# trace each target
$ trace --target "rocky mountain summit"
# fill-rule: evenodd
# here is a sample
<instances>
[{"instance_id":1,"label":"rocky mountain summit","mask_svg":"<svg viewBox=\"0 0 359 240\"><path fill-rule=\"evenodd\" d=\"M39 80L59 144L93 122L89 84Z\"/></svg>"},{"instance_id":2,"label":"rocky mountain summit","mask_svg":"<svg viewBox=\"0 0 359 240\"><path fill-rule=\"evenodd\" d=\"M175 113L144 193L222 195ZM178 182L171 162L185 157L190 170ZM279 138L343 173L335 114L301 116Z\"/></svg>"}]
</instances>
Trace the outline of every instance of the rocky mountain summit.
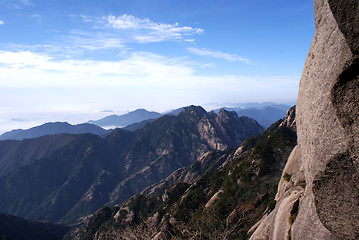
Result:
<instances>
[{"instance_id":1,"label":"rocky mountain summit","mask_svg":"<svg viewBox=\"0 0 359 240\"><path fill-rule=\"evenodd\" d=\"M250 239L359 239L359 137L359 124L358 119L359 101L359 5L357 0L314 0L316 31L305 65L299 88L296 121L298 132L298 144L291 154L283 172L276 197L277 205L271 213L266 214L260 222L254 227L258 227Z\"/></svg>"}]
</instances>

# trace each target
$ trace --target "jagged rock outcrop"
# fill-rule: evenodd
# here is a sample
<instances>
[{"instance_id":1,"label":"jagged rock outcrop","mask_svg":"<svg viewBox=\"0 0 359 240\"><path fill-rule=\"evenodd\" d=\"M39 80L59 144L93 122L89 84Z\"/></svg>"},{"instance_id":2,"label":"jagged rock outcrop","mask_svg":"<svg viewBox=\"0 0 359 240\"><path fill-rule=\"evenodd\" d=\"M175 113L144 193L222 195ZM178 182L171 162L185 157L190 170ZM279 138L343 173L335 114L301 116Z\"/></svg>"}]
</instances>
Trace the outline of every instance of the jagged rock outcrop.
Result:
<instances>
[{"instance_id":1,"label":"jagged rock outcrop","mask_svg":"<svg viewBox=\"0 0 359 240\"><path fill-rule=\"evenodd\" d=\"M296 113L296 106L295 106L291 107L291 108L287 110L286 116L283 121L280 125L280 126L284 126L292 128L295 130L296 130L296 121L295 117Z\"/></svg>"},{"instance_id":2,"label":"jagged rock outcrop","mask_svg":"<svg viewBox=\"0 0 359 240\"><path fill-rule=\"evenodd\" d=\"M359 126L358 122L359 104L359 2L355 0L314 0L316 31L305 65L299 89L296 120L298 135L298 145L293 151L283 172L283 176L279 184L276 198L277 202L275 209L261 220L251 239L359 239L359 176L358 172L359 162Z\"/></svg>"}]
</instances>

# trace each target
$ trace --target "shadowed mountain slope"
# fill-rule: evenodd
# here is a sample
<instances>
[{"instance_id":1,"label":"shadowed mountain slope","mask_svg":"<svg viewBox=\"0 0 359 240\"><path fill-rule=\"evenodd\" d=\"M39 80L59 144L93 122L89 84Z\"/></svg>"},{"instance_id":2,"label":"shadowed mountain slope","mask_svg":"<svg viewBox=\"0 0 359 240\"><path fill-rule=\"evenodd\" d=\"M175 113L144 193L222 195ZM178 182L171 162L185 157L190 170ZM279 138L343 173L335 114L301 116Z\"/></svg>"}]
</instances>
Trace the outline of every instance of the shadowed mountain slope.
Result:
<instances>
[{"instance_id":1,"label":"shadowed mountain slope","mask_svg":"<svg viewBox=\"0 0 359 240\"><path fill-rule=\"evenodd\" d=\"M33 221L27 220L12 216L3 214L0 214L0 239L5 240L62 240L64 236L71 228L61 225L53 224Z\"/></svg>"},{"instance_id":2,"label":"shadowed mountain slope","mask_svg":"<svg viewBox=\"0 0 359 240\"><path fill-rule=\"evenodd\" d=\"M59 135L54 135L44 136L39 138L33 139L26 139L22 141L10 140L0 141L0 176L9 173L13 170L21 166L28 165L35 161L39 159L48 157L55 151L63 147L68 144L76 138L76 136L67 134L61 134Z\"/></svg>"}]
</instances>

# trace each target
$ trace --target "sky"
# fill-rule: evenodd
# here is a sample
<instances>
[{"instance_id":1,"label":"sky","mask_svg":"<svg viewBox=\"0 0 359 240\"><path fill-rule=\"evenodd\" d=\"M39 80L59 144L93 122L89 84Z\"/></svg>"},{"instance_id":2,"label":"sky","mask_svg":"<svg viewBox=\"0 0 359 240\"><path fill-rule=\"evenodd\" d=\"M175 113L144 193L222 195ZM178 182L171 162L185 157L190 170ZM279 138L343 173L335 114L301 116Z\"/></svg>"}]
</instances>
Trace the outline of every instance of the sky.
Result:
<instances>
[{"instance_id":1,"label":"sky","mask_svg":"<svg viewBox=\"0 0 359 240\"><path fill-rule=\"evenodd\" d=\"M67 121L74 124L100 118L113 113L120 114L139 108L161 112L189 105L202 105L207 109L244 102L261 102L292 103L296 100L299 82L305 60L314 32L313 0L104 0L0 0L0 133L17 128L26 128L49 121Z\"/></svg>"}]
</instances>

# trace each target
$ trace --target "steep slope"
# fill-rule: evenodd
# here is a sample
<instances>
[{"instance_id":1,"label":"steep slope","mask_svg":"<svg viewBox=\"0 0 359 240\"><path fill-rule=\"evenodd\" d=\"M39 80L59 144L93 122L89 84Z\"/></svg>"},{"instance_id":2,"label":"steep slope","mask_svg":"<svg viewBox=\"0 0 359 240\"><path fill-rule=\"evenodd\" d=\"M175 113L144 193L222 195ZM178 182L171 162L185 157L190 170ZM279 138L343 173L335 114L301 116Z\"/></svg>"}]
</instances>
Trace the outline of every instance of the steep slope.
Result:
<instances>
[{"instance_id":1,"label":"steep slope","mask_svg":"<svg viewBox=\"0 0 359 240\"><path fill-rule=\"evenodd\" d=\"M219 114L207 113L203 108L192 106L184 109L178 116L164 116L136 132L132 132L118 129L103 138L92 134L77 135L73 141L46 157L19 168L0 178L0 211L31 219L44 220L56 222L73 223L80 217L90 214L103 205L120 203L149 186L165 178L177 169L190 165L208 151L213 150L224 150L238 145L247 137L260 133L262 129L254 120L246 118L240 118L234 113L223 111Z\"/></svg>"},{"instance_id":2,"label":"steep slope","mask_svg":"<svg viewBox=\"0 0 359 240\"><path fill-rule=\"evenodd\" d=\"M35 138L47 135L61 134L65 133L70 134L75 134L90 133L98 135L102 135L108 132L108 131L98 126L92 124L84 123L85 124L72 125L66 122L51 122L25 130L19 129L4 133L0 136L0 140L21 140L31 138Z\"/></svg>"},{"instance_id":3,"label":"steep slope","mask_svg":"<svg viewBox=\"0 0 359 240\"><path fill-rule=\"evenodd\" d=\"M160 113L154 112L150 112L144 109L138 109L136 110L120 116L116 115L111 115L106 117L99 120L93 120L89 121L89 123L104 127L107 126L113 126L122 127L139 122L150 119L154 119L158 118L162 116Z\"/></svg>"},{"instance_id":4,"label":"steep slope","mask_svg":"<svg viewBox=\"0 0 359 240\"><path fill-rule=\"evenodd\" d=\"M283 173L286 177L286 183L282 179L279 184L277 196L278 203L275 209L271 214L264 216L251 239L337 239L359 239L359 169L358 149L359 131L358 117L359 109L359 43L359 8L358 1L352 0L314 0L316 31L308 55L300 83L297 106L298 145L292 153ZM306 184L304 188L297 185L303 180Z\"/></svg>"},{"instance_id":5,"label":"steep slope","mask_svg":"<svg viewBox=\"0 0 359 240\"><path fill-rule=\"evenodd\" d=\"M294 118L294 109L287 118L274 124L263 133L248 139L235 151L230 152L210 151L189 167L178 170L162 181L146 189L140 194L133 197L121 205L110 208L106 207L100 209L87 221L83 227L72 231L72 239L246 239L248 230L261 216L262 212L273 210L275 203L274 199L276 184L281 176L282 169L289 154L296 143L296 138Z\"/></svg>"},{"instance_id":6,"label":"steep slope","mask_svg":"<svg viewBox=\"0 0 359 240\"><path fill-rule=\"evenodd\" d=\"M0 239L5 240L50 240L48 239L55 240L62 240L64 236L71 228L65 226L54 224L33 221L27 220L12 216L3 214L0 214Z\"/></svg>"},{"instance_id":7,"label":"steep slope","mask_svg":"<svg viewBox=\"0 0 359 240\"><path fill-rule=\"evenodd\" d=\"M199 178L204 175L205 172L209 170L214 170L220 167L227 160L229 155L231 154L232 150L220 151L216 150L212 150L203 155L200 159L193 163L190 167L180 168L164 179L159 182L148 187L141 192L141 195L152 196L160 196L165 193L166 189L179 182L190 184L194 182Z\"/></svg>"},{"instance_id":8,"label":"steep slope","mask_svg":"<svg viewBox=\"0 0 359 240\"><path fill-rule=\"evenodd\" d=\"M31 164L33 162L39 159L48 157L55 151L63 147L73 141L77 136L66 134L60 134L58 135L51 135L33 139L26 139L22 141L12 140L8 140L0 141L0 176L5 175L9 173L13 170L19 167Z\"/></svg>"}]
</instances>

